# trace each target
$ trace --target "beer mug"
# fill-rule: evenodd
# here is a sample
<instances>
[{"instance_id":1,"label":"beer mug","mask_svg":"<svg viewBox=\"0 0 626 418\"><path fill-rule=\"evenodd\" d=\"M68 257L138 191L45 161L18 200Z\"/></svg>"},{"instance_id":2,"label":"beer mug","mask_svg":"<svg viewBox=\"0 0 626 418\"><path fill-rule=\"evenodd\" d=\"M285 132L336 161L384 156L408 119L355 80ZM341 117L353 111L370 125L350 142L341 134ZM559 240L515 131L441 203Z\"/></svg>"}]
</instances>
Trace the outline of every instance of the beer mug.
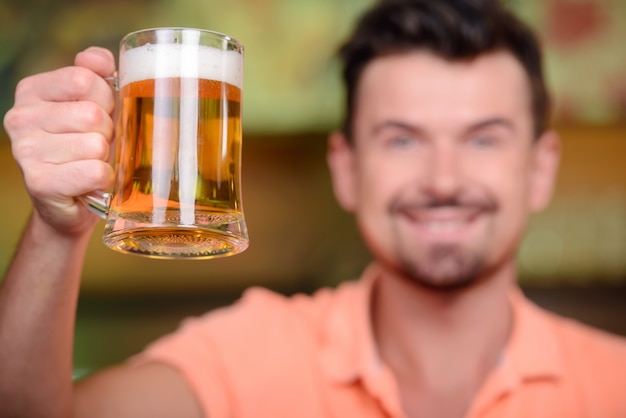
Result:
<instances>
[{"instance_id":1,"label":"beer mug","mask_svg":"<svg viewBox=\"0 0 626 418\"><path fill-rule=\"evenodd\" d=\"M84 199L89 208L106 220L103 241L109 247L117 251L157 258L212 258L240 253L248 247L248 236L242 208L240 178L242 135L241 113L242 105L243 46L231 37L211 31L183 28L155 28L130 33L121 40L118 73L114 81L117 97L115 116L115 182L111 192L93 192Z\"/></svg>"}]
</instances>

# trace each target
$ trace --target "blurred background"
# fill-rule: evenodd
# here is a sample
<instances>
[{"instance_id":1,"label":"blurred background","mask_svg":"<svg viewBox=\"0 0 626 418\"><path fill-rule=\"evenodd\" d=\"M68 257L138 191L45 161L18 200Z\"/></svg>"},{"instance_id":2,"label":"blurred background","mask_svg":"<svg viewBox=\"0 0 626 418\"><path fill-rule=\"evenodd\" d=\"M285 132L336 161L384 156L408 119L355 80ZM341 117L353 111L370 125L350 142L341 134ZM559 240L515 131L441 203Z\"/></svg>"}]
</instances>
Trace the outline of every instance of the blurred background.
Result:
<instances>
[{"instance_id":1,"label":"blurred background","mask_svg":"<svg viewBox=\"0 0 626 418\"><path fill-rule=\"evenodd\" d=\"M252 246L244 253L233 258L205 261L161 261L121 255L105 248L101 241L101 225L92 239L86 262L78 314L75 362L78 375L124 359L160 335L173 330L184 316L199 314L235 301L247 286L264 286L285 294L305 292L357 277L369 260L350 217L342 212L333 199L325 159L326 134L339 124L343 94L334 52L358 15L374 0L134 0L0 0L0 114L11 108L16 81L28 75L72 64L74 53L91 45L105 46L117 53L119 39L128 32L154 26L190 26L225 32L241 41L246 46L244 112L243 197ZM563 138L564 158L553 205L534 219L521 251L520 271L523 290L536 302L556 312L626 336L626 96L626 2L619 0L510 0L510 7L540 32L546 54L546 70L556 106L554 125ZM29 202L5 132L0 132L0 273L6 269L30 210Z\"/></svg>"}]
</instances>

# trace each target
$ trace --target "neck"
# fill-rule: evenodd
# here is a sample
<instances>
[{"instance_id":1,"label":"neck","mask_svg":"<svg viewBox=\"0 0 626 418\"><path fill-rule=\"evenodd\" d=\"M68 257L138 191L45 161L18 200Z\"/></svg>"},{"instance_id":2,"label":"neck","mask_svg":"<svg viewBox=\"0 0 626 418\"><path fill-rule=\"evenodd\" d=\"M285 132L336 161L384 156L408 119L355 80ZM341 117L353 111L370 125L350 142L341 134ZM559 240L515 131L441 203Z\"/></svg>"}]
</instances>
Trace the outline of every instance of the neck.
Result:
<instances>
[{"instance_id":1,"label":"neck","mask_svg":"<svg viewBox=\"0 0 626 418\"><path fill-rule=\"evenodd\" d=\"M386 271L385 276L377 284L374 295L373 314L374 333L381 357L390 367L402 385L416 390L440 392L462 388L478 388L483 383L491 369L496 365L508 339L512 325L512 314L508 297L515 275L514 266L499 272L499 277L493 277L476 283L469 287L451 292L439 292L424 288L407 279Z\"/></svg>"}]
</instances>

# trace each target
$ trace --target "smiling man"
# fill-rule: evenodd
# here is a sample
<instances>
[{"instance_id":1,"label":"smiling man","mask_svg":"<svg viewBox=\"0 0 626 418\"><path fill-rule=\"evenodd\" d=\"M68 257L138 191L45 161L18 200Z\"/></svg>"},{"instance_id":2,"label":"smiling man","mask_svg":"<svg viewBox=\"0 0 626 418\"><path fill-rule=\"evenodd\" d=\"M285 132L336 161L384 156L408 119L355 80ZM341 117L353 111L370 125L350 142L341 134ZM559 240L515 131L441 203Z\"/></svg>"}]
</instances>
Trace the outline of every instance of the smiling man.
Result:
<instances>
[{"instance_id":1,"label":"smiling man","mask_svg":"<svg viewBox=\"0 0 626 418\"><path fill-rule=\"evenodd\" d=\"M553 133L543 133L535 139L528 78L519 62L510 53L496 50L477 57L451 62L428 51L416 51L376 59L363 71L356 96L358 103L352 122L353 141L349 143L339 134L333 138L335 152L345 155L334 157L342 160L334 177L347 184L339 189L339 198L345 208L355 212L370 249L390 268L422 284L438 289L462 287L501 272L514 280L515 252L529 212L542 208L547 202L558 159L558 141Z\"/></svg>"},{"instance_id":2,"label":"smiling man","mask_svg":"<svg viewBox=\"0 0 626 418\"><path fill-rule=\"evenodd\" d=\"M492 418L575 417L617 418L626 416L626 344L623 339L547 313L526 300L516 285L516 254L530 215L549 204L560 155L558 136L547 129L548 101L542 74L540 49L531 31L494 0L386 0L364 15L341 51L347 92L347 112L343 129L330 135L328 157L335 193L343 208L353 213L374 259L359 280L345 282L336 289L323 289L310 296L285 297L260 289L250 289L236 305L186 321L176 333L162 338L124 364L86 378L73 387L71 381L72 331L82 258L96 219L73 199L86 191L105 187L111 180L111 169L95 138L111 138L113 97L103 77L114 72L114 61L109 51L93 47L77 55L76 66L30 77L21 84L5 123L36 208L0 292L0 415L11 417L214 417L399 417ZM73 180L64 175L69 169L79 174Z\"/></svg>"},{"instance_id":3,"label":"smiling man","mask_svg":"<svg viewBox=\"0 0 626 418\"><path fill-rule=\"evenodd\" d=\"M529 78L519 60L509 51L493 47L476 56L462 56L455 60L438 55L434 49L424 47L374 58L360 73L349 137L339 132L332 137L330 157L338 199L345 209L355 213L359 226L380 268L374 294L374 329L382 357L398 378L405 410L412 416L463 416L471 399L499 361L512 332L514 319L509 297L516 279L516 251L529 215L547 204L559 159L558 138L550 131L536 135Z\"/></svg>"}]
</instances>

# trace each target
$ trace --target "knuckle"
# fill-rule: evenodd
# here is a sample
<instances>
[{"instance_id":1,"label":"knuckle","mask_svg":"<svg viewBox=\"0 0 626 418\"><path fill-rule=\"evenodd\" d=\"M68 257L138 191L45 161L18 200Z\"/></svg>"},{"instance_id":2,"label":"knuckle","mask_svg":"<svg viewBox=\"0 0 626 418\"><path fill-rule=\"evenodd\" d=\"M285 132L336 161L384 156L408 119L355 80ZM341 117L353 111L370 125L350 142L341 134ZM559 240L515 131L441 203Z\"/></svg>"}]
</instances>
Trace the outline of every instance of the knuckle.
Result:
<instances>
[{"instance_id":1,"label":"knuckle","mask_svg":"<svg viewBox=\"0 0 626 418\"><path fill-rule=\"evenodd\" d=\"M82 96L91 90L93 86L96 81L96 74L89 70L85 68L81 67L68 67L69 78L71 83L72 88L77 96Z\"/></svg>"},{"instance_id":2,"label":"knuckle","mask_svg":"<svg viewBox=\"0 0 626 418\"><path fill-rule=\"evenodd\" d=\"M82 105L82 117L86 123L90 126L94 127L99 126L104 122L104 118L103 111L96 103L92 102L84 102Z\"/></svg>"},{"instance_id":3,"label":"knuckle","mask_svg":"<svg viewBox=\"0 0 626 418\"><path fill-rule=\"evenodd\" d=\"M32 117L32 112L28 108L21 106L15 106L8 110L4 117L3 122L6 132L13 138L18 132L26 130L32 128L34 124Z\"/></svg>"},{"instance_id":4,"label":"knuckle","mask_svg":"<svg viewBox=\"0 0 626 418\"><path fill-rule=\"evenodd\" d=\"M18 130L21 125L23 118L21 112L17 108L13 107L7 111L4 117L3 122L5 129L9 134L14 131Z\"/></svg>"},{"instance_id":5,"label":"knuckle","mask_svg":"<svg viewBox=\"0 0 626 418\"><path fill-rule=\"evenodd\" d=\"M56 104L57 108L54 110L60 115L62 115L62 121L57 124L62 127L65 132L87 133L90 132L106 132L105 129L111 122L105 121L109 116L105 114L98 104L94 102L85 100L86 101L75 101Z\"/></svg>"},{"instance_id":6,"label":"knuckle","mask_svg":"<svg viewBox=\"0 0 626 418\"><path fill-rule=\"evenodd\" d=\"M95 188L107 188L110 184L110 180L112 176L112 167L108 164L102 161L95 161L90 165L90 169L88 170L89 182L93 184Z\"/></svg>"},{"instance_id":7,"label":"knuckle","mask_svg":"<svg viewBox=\"0 0 626 418\"><path fill-rule=\"evenodd\" d=\"M97 155L100 160L107 160L110 154L110 150L111 146L108 140L105 136L101 135L98 135L97 145L98 147L98 153Z\"/></svg>"},{"instance_id":8,"label":"knuckle","mask_svg":"<svg viewBox=\"0 0 626 418\"><path fill-rule=\"evenodd\" d=\"M31 159L37 154L38 150L37 142L29 138L24 138L24 139L17 141L12 142L12 153L15 159L19 162Z\"/></svg>"},{"instance_id":9,"label":"knuckle","mask_svg":"<svg viewBox=\"0 0 626 418\"><path fill-rule=\"evenodd\" d=\"M109 146L108 142L104 136L95 132L91 137L87 138L86 142L84 146L87 148L85 152L90 157L101 160L105 160L108 156L109 150Z\"/></svg>"},{"instance_id":10,"label":"knuckle","mask_svg":"<svg viewBox=\"0 0 626 418\"><path fill-rule=\"evenodd\" d=\"M26 186L30 194L36 198L39 198L45 195L50 188L49 182L51 177L47 171L41 166L36 167L28 167L28 169L24 170L24 177Z\"/></svg>"},{"instance_id":11,"label":"knuckle","mask_svg":"<svg viewBox=\"0 0 626 418\"><path fill-rule=\"evenodd\" d=\"M33 92L33 86L35 82L35 76L28 76L18 81L15 90L15 94L16 100L25 96L29 95L32 90Z\"/></svg>"}]
</instances>

